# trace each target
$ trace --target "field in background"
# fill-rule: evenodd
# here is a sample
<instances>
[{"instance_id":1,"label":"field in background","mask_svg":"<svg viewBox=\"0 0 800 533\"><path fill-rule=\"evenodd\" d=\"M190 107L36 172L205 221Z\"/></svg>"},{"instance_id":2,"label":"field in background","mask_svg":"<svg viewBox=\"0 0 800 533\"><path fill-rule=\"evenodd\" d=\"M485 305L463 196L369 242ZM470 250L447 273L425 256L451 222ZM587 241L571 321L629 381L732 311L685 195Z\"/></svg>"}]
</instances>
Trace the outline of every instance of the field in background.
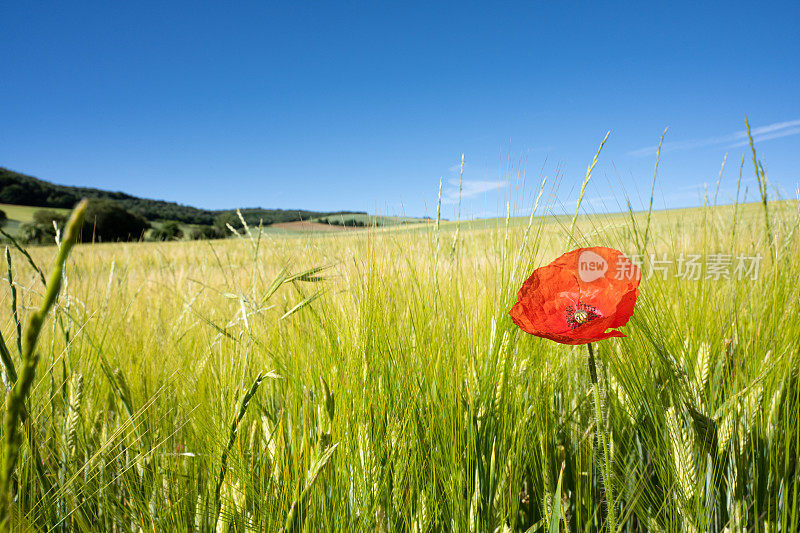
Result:
<instances>
[{"instance_id":1,"label":"field in background","mask_svg":"<svg viewBox=\"0 0 800 533\"><path fill-rule=\"evenodd\" d=\"M33 221L33 214L39 210L45 209L64 214L69 214L70 210L68 209L54 208L48 208L3 204L0 203L0 209L6 213L8 219L11 220L22 223Z\"/></svg>"},{"instance_id":2,"label":"field in background","mask_svg":"<svg viewBox=\"0 0 800 533\"><path fill-rule=\"evenodd\" d=\"M18 234L19 226L23 223L28 223L33 221L33 214L39 210L45 209L64 214L69 214L70 210L68 209L35 207L7 204L0 203L0 210L5 212L8 220L1 226L4 230L14 236Z\"/></svg>"},{"instance_id":3,"label":"field in background","mask_svg":"<svg viewBox=\"0 0 800 533\"><path fill-rule=\"evenodd\" d=\"M297 221L299 222L280 223L269 226L270 229L281 230L289 232L326 232L347 231L356 230L360 228L342 226L338 226L325 223L305 221Z\"/></svg>"},{"instance_id":4,"label":"field in background","mask_svg":"<svg viewBox=\"0 0 800 533\"><path fill-rule=\"evenodd\" d=\"M240 240L79 245L68 262L66 286L39 346L41 358L30 406L33 423L18 466L17 526L65 531L354 531L599 531L608 506L594 443L595 425L585 347L560 345L521 334L506 315L522 282L536 266L580 245L610 245L648 261L717 254L760 259L757 276L687 279L658 273L643 281L635 315L624 331L629 337L598 342L604 411L612 440L613 502L625 531L775 530L796 531L800 510L798 471L800 332L798 202L772 202L767 220L760 204L654 212L648 225L648 213L580 216L570 242L570 217L496 219L361 231L291 235L240 228ZM42 283L24 257L12 249L16 310L23 320L41 299ZM17 364L17 331L6 284L0 310L2 334ZM47 270L56 248L31 248L32 261Z\"/></svg>"},{"instance_id":5,"label":"field in background","mask_svg":"<svg viewBox=\"0 0 800 533\"><path fill-rule=\"evenodd\" d=\"M364 227L388 227L407 224L414 224L432 222L429 220L419 218L392 216L372 215L357 213L353 214L344 214L332 215L311 219L311 222L322 222L330 224L347 224L354 221Z\"/></svg>"}]
</instances>

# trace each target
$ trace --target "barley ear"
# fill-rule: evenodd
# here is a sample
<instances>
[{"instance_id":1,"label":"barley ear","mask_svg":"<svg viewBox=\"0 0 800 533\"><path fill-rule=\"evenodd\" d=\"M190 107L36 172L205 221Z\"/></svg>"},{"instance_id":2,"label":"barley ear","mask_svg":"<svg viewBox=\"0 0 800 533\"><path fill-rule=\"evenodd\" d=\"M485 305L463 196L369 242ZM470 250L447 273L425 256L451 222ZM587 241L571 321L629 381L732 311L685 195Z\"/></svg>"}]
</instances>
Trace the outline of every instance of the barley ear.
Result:
<instances>
[{"instance_id":1,"label":"barley ear","mask_svg":"<svg viewBox=\"0 0 800 533\"><path fill-rule=\"evenodd\" d=\"M220 461L221 465L216 485L215 494L216 509L215 512L215 521L219 519L221 508L221 491L227 469L227 465L228 457L232 449L239 431L239 426L246 413L247 409L252 398L255 394L263 380L268 377L275 378L277 377L274 373L270 372L259 372L259 373L249 390L245 394L240 405L236 418L232 421L227 445L222 454Z\"/></svg>"},{"instance_id":2,"label":"barley ear","mask_svg":"<svg viewBox=\"0 0 800 533\"><path fill-rule=\"evenodd\" d=\"M303 521L304 515L301 508L307 505L313 487L319 475L328 463L340 443L336 443L325 451L319 459L311 467L308 472L308 479L305 486L297 497L293 501L287 516L285 524L279 533L290 533L296 530L303 531Z\"/></svg>"},{"instance_id":3,"label":"barley ear","mask_svg":"<svg viewBox=\"0 0 800 533\"><path fill-rule=\"evenodd\" d=\"M11 256L9 248L5 247L5 254L7 266L7 274L11 295L11 310L16 329L16 341L19 354L22 350L21 340L22 338L22 328L17 309L17 292L13 280L13 272Z\"/></svg>"},{"instance_id":4,"label":"barley ear","mask_svg":"<svg viewBox=\"0 0 800 533\"><path fill-rule=\"evenodd\" d=\"M81 415L83 399L83 375L79 373L74 373L70 379L70 389L65 428L65 434L69 457L74 458L78 450L78 436L79 428L82 424L82 415Z\"/></svg>"}]
</instances>

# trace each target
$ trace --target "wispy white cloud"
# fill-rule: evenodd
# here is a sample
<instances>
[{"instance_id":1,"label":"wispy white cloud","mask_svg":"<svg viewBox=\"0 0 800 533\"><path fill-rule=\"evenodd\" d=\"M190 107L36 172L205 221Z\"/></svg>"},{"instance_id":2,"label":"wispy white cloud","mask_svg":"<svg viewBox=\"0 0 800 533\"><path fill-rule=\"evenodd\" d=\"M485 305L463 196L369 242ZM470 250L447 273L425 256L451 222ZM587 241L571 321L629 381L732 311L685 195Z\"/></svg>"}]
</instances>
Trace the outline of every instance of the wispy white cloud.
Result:
<instances>
[{"instance_id":1,"label":"wispy white cloud","mask_svg":"<svg viewBox=\"0 0 800 533\"><path fill-rule=\"evenodd\" d=\"M662 145L661 153L719 145L726 145L730 148L748 145L747 130L741 130L727 135L676 142L667 142ZM776 123L751 129L751 133L755 142L760 142L800 134L800 119ZM652 145L628 152L627 154L635 157L656 155L657 145Z\"/></svg>"},{"instance_id":2,"label":"wispy white cloud","mask_svg":"<svg viewBox=\"0 0 800 533\"><path fill-rule=\"evenodd\" d=\"M506 182L495 180L463 180L461 186L461 192L460 196L462 200L468 199L486 193L502 188L506 186ZM447 183L447 189L443 190L442 201L445 205L455 203L459 200L459 179L449 179Z\"/></svg>"},{"instance_id":3,"label":"wispy white cloud","mask_svg":"<svg viewBox=\"0 0 800 533\"><path fill-rule=\"evenodd\" d=\"M784 137L800 134L800 127L795 127L782 130L767 134L761 135L760 134L757 138L754 134L754 141L758 141L761 142L767 140ZM737 147L747 145L749 142L749 140L745 139L730 145L730 147Z\"/></svg>"}]
</instances>

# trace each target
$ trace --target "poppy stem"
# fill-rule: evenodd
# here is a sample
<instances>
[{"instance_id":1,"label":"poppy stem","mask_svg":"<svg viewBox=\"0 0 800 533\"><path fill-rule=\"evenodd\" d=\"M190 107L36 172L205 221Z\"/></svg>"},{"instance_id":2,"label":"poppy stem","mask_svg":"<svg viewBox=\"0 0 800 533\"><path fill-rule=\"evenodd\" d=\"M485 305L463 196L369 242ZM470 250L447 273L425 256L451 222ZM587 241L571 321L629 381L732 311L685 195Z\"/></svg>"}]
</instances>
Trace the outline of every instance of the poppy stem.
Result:
<instances>
[{"instance_id":1,"label":"poppy stem","mask_svg":"<svg viewBox=\"0 0 800 533\"><path fill-rule=\"evenodd\" d=\"M613 495L612 490L611 467L611 459L609 445L609 436L606 431L605 422L602 411L602 407L596 365L592 343L587 343L589 357L588 361L589 365L590 378L592 383L595 408L597 439L602 446L603 462L602 462L603 488L605 493L606 507L607 512L606 517L606 522L608 527L608 531L612 533L616 531L616 519Z\"/></svg>"},{"instance_id":2,"label":"poppy stem","mask_svg":"<svg viewBox=\"0 0 800 533\"><path fill-rule=\"evenodd\" d=\"M589 355L589 367L590 377L592 385L596 386L598 383L597 373L593 347L591 342L587 344Z\"/></svg>"}]
</instances>

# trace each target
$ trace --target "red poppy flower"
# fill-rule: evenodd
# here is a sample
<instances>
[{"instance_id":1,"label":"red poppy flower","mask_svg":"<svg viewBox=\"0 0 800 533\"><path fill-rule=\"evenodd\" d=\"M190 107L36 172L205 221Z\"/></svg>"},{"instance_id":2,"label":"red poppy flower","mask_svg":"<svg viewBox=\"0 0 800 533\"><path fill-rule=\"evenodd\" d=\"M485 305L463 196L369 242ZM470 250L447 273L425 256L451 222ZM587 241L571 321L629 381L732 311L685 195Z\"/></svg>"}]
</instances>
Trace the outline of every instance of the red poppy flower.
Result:
<instances>
[{"instance_id":1,"label":"red poppy flower","mask_svg":"<svg viewBox=\"0 0 800 533\"><path fill-rule=\"evenodd\" d=\"M517 302L509 312L513 322L525 332L565 344L583 344L613 337L625 337L623 333L613 328L624 326L633 314L640 280L640 269L629 260L619 251L604 247L593 247L576 249L561 256L548 265L535 270L523 284L517 295Z\"/></svg>"}]
</instances>

